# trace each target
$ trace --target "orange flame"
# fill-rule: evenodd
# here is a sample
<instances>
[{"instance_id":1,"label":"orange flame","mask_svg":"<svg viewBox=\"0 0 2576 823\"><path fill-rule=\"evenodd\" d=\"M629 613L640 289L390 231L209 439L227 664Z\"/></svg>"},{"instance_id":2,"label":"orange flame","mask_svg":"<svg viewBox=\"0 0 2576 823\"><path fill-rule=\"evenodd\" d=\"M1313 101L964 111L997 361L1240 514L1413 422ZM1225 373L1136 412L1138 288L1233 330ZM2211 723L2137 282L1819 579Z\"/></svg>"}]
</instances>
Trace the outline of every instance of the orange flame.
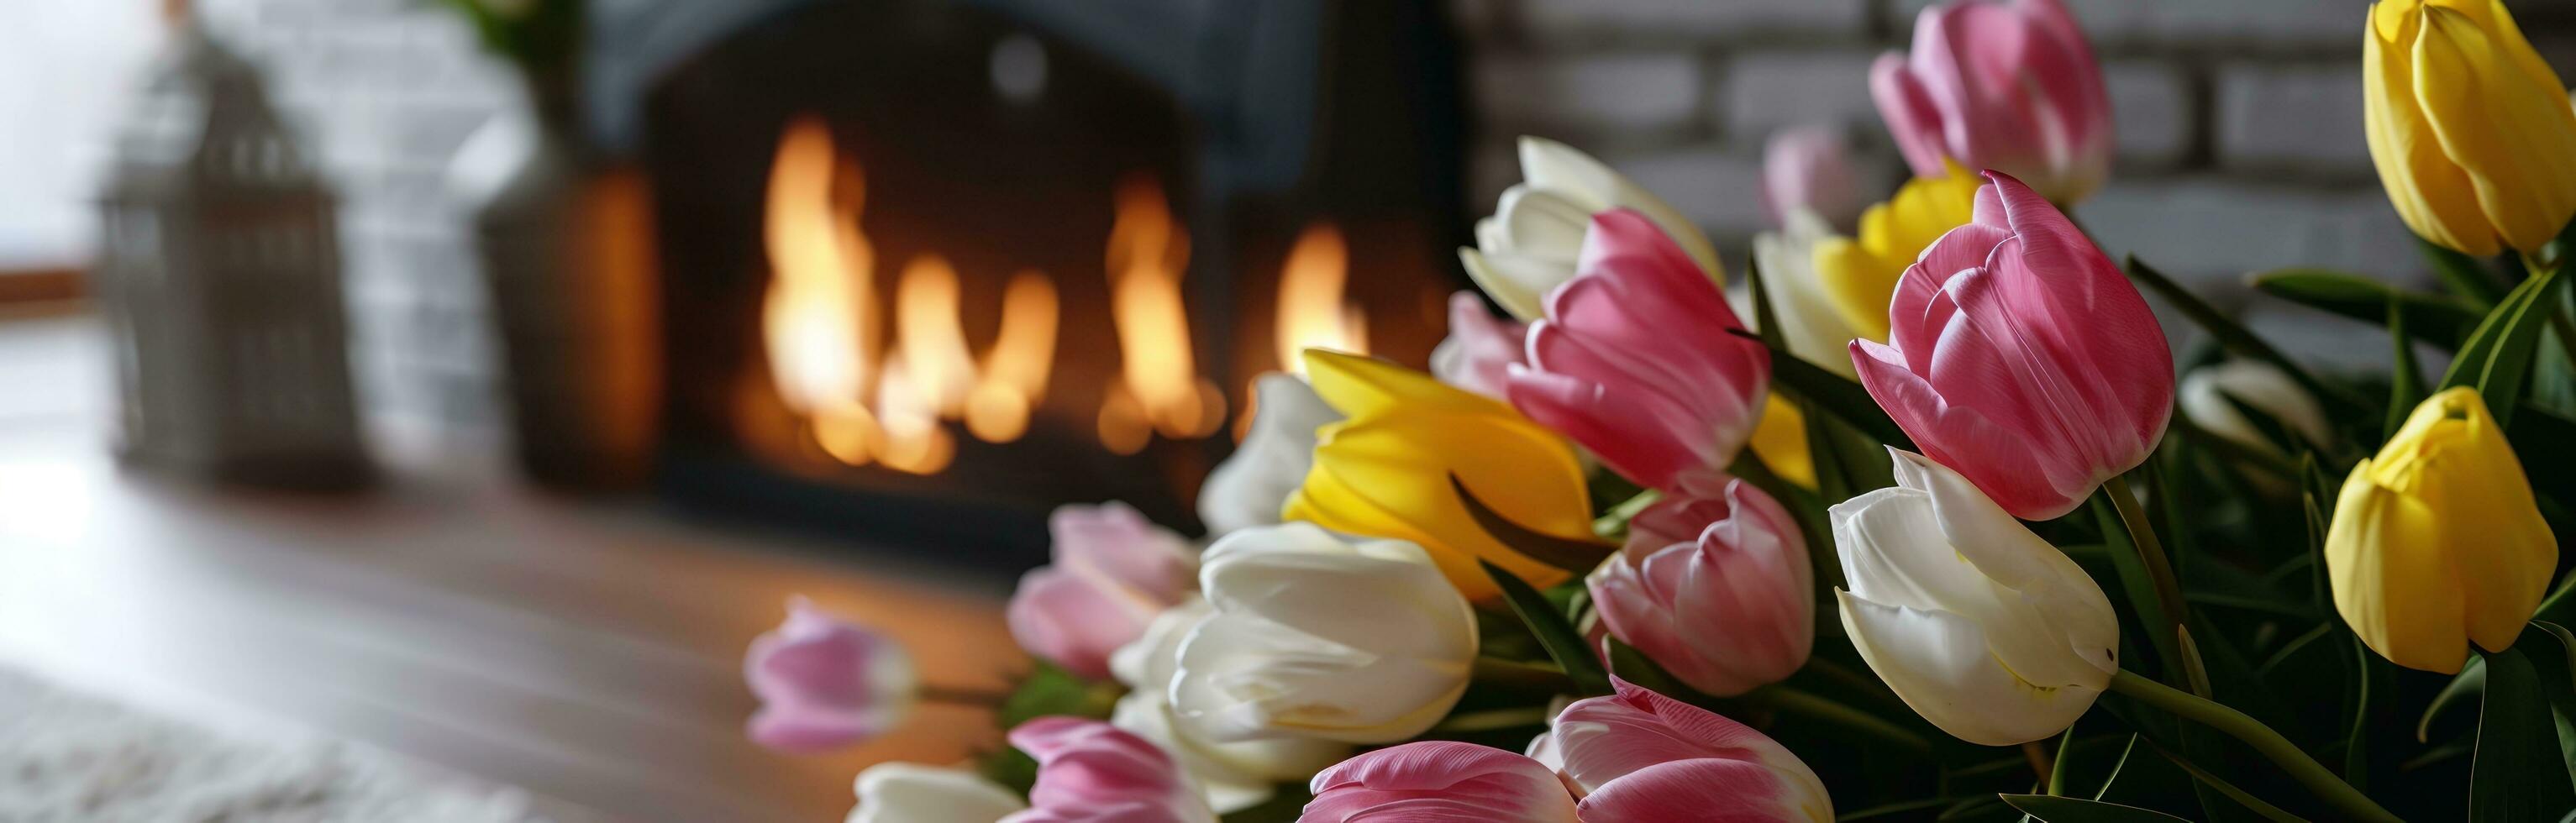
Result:
<instances>
[{"instance_id":1,"label":"orange flame","mask_svg":"<svg viewBox=\"0 0 2576 823\"><path fill-rule=\"evenodd\" d=\"M1211 415L1200 397L1180 281L1188 259L1189 241L1174 219L1158 183L1140 176L1122 182L1115 196L1115 213L1106 255L1106 268L1112 292L1112 312L1120 344L1124 387L1156 429L1174 438L1204 436L1222 422L1222 398Z\"/></svg>"},{"instance_id":2,"label":"orange flame","mask_svg":"<svg viewBox=\"0 0 2576 823\"><path fill-rule=\"evenodd\" d=\"M1315 347L1366 355L1368 350L1365 313L1357 306L1344 303L1350 253L1343 235L1332 223L1320 221L1309 225L1300 235L1284 262L1276 302L1275 339L1280 366L1293 373L1304 373L1302 350Z\"/></svg>"},{"instance_id":3,"label":"orange flame","mask_svg":"<svg viewBox=\"0 0 2576 823\"><path fill-rule=\"evenodd\" d=\"M947 260L935 254L923 254L908 261L898 281L895 303L898 346L913 387L927 407L941 417L955 416L978 378L960 324L960 287L957 273Z\"/></svg>"},{"instance_id":4,"label":"orange flame","mask_svg":"<svg viewBox=\"0 0 2576 823\"><path fill-rule=\"evenodd\" d=\"M782 137L770 179L766 206L765 241L774 272L763 306L764 340L775 384L790 407L809 412L861 403L868 389L875 340L872 248L858 230L861 187L854 167L839 168L828 127L815 118L792 121ZM849 177L847 184L836 186L836 172Z\"/></svg>"},{"instance_id":5,"label":"orange flame","mask_svg":"<svg viewBox=\"0 0 2576 823\"><path fill-rule=\"evenodd\" d=\"M983 379L966 400L965 421L970 432L988 442L1000 443L1015 440L1026 431L1031 407L1044 395L1055 348L1058 322L1058 298L1052 283L1040 272L1029 270L1017 273L1007 284L1003 298L1001 325L997 339L983 361Z\"/></svg>"}]
</instances>

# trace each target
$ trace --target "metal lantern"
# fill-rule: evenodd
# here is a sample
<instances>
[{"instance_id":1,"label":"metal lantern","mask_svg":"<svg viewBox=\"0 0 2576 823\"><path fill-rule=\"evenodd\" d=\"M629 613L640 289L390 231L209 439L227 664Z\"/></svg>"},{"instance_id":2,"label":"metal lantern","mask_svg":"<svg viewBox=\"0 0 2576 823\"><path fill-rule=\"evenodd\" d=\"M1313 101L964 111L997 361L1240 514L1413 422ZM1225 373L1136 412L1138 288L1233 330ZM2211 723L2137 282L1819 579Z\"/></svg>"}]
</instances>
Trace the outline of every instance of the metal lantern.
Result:
<instances>
[{"instance_id":1,"label":"metal lantern","mask_svg":"<svg viewBox=\"0 0 2576 823\"><path fill-rule=\"evenodd\" d=\"M347 359L332 195L270 104L258 70L208 37L200 27L182 20L115 141L113 164L102 202L104 240L94 284L114 336L121 395L122 453L132 462L229 480L307 486L345 485L366 477Z\"/></svg>"}]
</instances>

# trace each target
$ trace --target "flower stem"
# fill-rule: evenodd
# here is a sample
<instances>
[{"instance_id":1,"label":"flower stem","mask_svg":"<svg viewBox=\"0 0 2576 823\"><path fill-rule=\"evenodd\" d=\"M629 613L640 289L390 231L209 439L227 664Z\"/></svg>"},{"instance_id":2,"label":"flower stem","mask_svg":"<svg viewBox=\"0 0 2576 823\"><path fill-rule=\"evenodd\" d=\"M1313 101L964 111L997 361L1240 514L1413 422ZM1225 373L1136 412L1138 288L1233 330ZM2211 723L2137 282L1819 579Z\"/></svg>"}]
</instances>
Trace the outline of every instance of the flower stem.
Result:
<instances>
[{"instance_id":1,"label":"flower stem","mask_svg":"<svg viewBox=\"0 0 2576 823\"><path fill-rule=\"evenodd\" d=\"M1451 714L1432 727L1432 732L1459 733L1474 733L1533 726L1546 726L1551 718L1544 705Z\"/></svg>"},{"instance_id":2,"label":"flower stem","mask_svg":"<svg viewBox=\"0 0 2576 823\"><path fill-rule=\"evenodd\" d=\"M2064 796L2066 775L2070 753L2076 741L2076 732L2071 724L2060 741L2054 759L2046 775L2046 793L2055 796Z\"/></svg>"},{"instance_id":3,"label":"flower stem","mask_svg":"<svg viewBox=\"0 0 2576 823\"><path fill-rule=\"evenodd\" d=\"M2359 821L2392 822L2399 819L2325 768L2276 731L2236 709L2173 688L2124 669L2114 675L2109 689L2181 718L2221 731L2250 745L2347 818Z\"/></svg>"},{"instance_id":4,"label":"flower stem","mask_svg":"<svg viewBox=\"0 0 2576 823\"><path fill-rule=\"evenodd\" d=\"M2123 475L2114 475L2104 483L2104 492L2110 499L2126 529L2155 590L2166 624L2158 628L2177 647L2179 660L2172 662L2186 674L2185 681L2197 697L2208 698L2211 694L2205 669L2185 629L2186 604L2168 558L2148 516L2131 491Z\"/></svg>"},{"instance_id":5,"label":"flower stem","mask_svg":"<svg viewBox=\"0 0 2576 823\"><path fill-rule=\"evenodd\" d=\"M1571 676L1550 664L1522 662L1481 656L1474 660L1471 678L1477 681L1503 683L1564 693L1574 693L1576 685Z\"/></svg>"}]
</instances>

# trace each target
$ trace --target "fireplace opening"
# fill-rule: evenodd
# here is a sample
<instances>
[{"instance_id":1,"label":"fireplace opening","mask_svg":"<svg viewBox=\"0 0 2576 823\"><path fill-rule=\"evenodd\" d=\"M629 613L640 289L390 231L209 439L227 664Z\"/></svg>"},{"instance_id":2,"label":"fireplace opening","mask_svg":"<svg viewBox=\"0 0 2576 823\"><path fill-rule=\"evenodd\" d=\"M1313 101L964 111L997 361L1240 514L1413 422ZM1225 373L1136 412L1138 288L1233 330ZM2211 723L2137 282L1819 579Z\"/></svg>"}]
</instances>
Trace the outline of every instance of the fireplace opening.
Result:
<instances>
[{"instance_id":1,"label":"fireplace opening","mask_svg":"<svg viewBox=\"0 0 2576 823\"><path fill-rule=\"evenodd\" d=\"M822 0L743 20L664 72L643 103L639 149L656 201L666 320L666 424L658 483L664 498L709 513L823 531L869 545L922 546L1003 568L1044 557L1044 514L1058 504L1123 499L1170 526L1195 528L1191 504L1200 481L1241 432L1255 375L1298 365L1295 351L1312 346L1420 360L1440 336L1443 297L1458 284L1447 257L1464 223L1457 208L1456 106L1445 33L1427 13L1358 3L1256 2L1218 13L1184 2L1133 2L1070 27L1043 3ZM1205 71L1168 71L1175 55L1208 63ZM1161 17L1197 9L1197 27L1175 27ZM1263 43L1255 55L1225 48L1246 40Z\"/></svg>"}]
</instances>

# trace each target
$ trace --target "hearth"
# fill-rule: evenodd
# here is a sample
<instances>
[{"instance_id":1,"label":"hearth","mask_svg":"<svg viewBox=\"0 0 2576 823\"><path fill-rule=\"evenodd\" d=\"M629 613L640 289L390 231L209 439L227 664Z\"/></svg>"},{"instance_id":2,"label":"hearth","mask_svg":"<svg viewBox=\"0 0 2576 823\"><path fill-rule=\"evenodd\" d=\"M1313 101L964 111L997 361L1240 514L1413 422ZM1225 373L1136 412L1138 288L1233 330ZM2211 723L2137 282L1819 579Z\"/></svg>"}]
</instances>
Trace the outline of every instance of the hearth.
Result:
<instances>
[{"instance_id":1,"label":"hearth","mask_svg":"<svg viewBox=\"0 0 2576 823\"><path fill-rule=\"evenodd\" d=\"M630 139L653 186L666 310L666 424L658 491L690 509L826 531L871 544L917 545L1006 567L1044 556L1044 513L1060 503L1121 499L1178 528L1196 525L1189 504L1205 471L1231 447L1255 374L1293 363L1297 347L1326 346L1420 362L1441 334L1444 295L1459 284L1449 252L1463 235L1455 54L1430 3L1143 0L1073 4L1026 0L817 0L716 14L684 4L631 14L632 39L604 38L601 77L654 77L625 91L594 81L593 94L641 96L632 113L594 99L591 116L613 141Z\"/></svg>"}]
</instances>

